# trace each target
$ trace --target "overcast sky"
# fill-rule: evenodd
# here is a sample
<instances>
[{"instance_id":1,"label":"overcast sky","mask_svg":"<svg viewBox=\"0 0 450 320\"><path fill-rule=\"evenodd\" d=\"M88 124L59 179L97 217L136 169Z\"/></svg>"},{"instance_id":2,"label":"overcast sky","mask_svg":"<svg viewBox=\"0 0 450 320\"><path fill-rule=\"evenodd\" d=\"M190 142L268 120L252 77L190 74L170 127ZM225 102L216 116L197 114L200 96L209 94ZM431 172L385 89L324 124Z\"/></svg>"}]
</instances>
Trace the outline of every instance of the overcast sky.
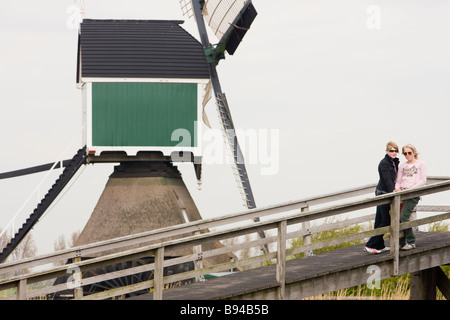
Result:
<instances>
[{"instance_id":1,"label":"overcast sky","mask_svg":"<svg viewBox=\"0 0 450 320\"><path fill-rule=\"evenodd\" d=\"M259 14L236 54L219 63L219 74L223 89L227 95L236 128L258 132L261 153L248 168L257 206L264 206L378 182L377 165L383 156L386 142L393 139L401 146L410 142L416 146L427 165L429 175L450 176L449 119L450 111L450 2L442 0L340 0L285 0L281 1L253 0ZM81 96L75 84L77 31L69 27L74 1L1 0L0 5L0 62L1 142L0 173L54 161L69 147L63 158L71 158L81 146ZM112 165L98 165L86 167L63 197L35 228L34 235L40 254L51 248L58 235L81 230L88 219L112 170ZM192 165L181 165L184 179L203 217L209 218L244 210L229 166L222 164L204 165L203 189L197 190ZM85 0L86 18L111 19L163 19L184 20L177 0L158 1L146 0ZM45 174L0 181L0 226L5 225L21 206ZM219 128L214 103L210 102L206 110L214 128ZM182 26L198 39L195 22L191 19ZM27 217L48 188L44 187L39 196L33 195ZM262 133L275 134L275 143L268 143Z\"/></svg>"}]
</instances>

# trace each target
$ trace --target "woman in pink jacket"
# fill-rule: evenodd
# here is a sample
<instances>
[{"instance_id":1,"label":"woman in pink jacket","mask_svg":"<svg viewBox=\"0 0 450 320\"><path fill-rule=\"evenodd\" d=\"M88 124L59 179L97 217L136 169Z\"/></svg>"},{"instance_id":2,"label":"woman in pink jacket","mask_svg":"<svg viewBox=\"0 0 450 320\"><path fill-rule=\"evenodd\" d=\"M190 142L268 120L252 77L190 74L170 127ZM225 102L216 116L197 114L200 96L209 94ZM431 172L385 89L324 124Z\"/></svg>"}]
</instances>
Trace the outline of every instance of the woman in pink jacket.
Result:
<instances>
[{"instance_id":1,"label":"woman in pink jacket","mask_svg":"<svg viewBox=\"0 0 450 320\"><path fill-rule=\"evenodd\" d=\"M409 144L402 148L402 152L408 162L400 164L399 168L394 192L419 187L425 185L427 180L425 163L418 158L418 153L416 149L413 145ZM417 197L403 201L403 205L400 214L400 222L404 222L409 221L410 216L421 198ZM411 227L403 231L403 235L400 239L400 248L403 250L410 250L415 248L415 236Z\"/></svg>"}]
</instances>

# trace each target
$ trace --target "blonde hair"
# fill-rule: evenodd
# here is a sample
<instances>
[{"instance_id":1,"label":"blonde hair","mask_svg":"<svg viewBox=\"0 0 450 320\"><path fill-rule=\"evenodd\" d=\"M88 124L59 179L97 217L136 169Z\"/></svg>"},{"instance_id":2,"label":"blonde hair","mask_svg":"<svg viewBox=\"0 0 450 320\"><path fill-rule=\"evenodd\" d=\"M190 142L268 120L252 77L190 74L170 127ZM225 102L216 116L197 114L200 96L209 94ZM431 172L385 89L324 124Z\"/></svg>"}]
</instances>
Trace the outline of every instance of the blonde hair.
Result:
<instances>
[{"instance_id":1,"label":"blonde hair","mask_svg":"<svg viewBox=\"0 0 450 320\"><path fill-rule=\"evenodd\" d=\"M408 144L402 147L402 153L404 153L404 149L407 148L411 149L413 151L415 159L419 159L418 158L419 153L418 153L416 148L412 145L410 144Z\"/></svg>"},{"instance_id":2,"label":"blonde hair","mask_svg":"<svg viewBox=\"0 0 450 320\"><path fill-rule=\"evenodd\" d=\"M397 144L395 142L389 141L386 146L386 151L388 151L392 148L396 148L394 149L399 150L399 148Z\"/></svg>"}]
</instances>

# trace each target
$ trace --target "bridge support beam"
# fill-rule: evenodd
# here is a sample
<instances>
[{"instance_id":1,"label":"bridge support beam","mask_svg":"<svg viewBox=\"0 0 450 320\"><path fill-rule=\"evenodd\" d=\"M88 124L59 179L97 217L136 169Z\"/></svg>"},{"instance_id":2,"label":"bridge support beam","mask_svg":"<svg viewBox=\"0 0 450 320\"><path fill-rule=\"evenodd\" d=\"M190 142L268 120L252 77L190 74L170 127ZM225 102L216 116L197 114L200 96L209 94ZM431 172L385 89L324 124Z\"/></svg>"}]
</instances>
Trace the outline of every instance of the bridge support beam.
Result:
<instances>
[{"instance_id":1,"label":"bridge support beam","mask_svg":"<svg viewBox=\"0 0 450 320\"><path fill-rule=\"evenodd\" d=\"M450 299L450 281L440 267L435 267L433 268L427 269L412 273L411 274L411 279L410 300L436 300L436 287L443 293L444 297L448 300Z\"/></svg>"}]
</instances>

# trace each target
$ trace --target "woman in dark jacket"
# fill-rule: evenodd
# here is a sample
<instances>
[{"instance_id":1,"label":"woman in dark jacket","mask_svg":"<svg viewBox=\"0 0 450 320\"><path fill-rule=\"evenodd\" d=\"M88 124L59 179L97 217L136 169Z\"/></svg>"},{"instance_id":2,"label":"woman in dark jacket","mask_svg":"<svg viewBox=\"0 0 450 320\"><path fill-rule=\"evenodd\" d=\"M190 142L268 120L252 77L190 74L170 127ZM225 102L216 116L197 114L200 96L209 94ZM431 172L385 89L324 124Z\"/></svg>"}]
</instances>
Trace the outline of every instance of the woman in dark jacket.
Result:
<instances>
[{"instance_id":1,"label":"woman in dark jacket","mask_svg":"<svg viewBox=\"0 0 450 320\"><path fill-rule=\"evenodd\" d=\"M399 163L399 159L397 157L399 150L398 145L393 142L388 142L387 144L385 157L381 160L378 167L379 177L379 181L375 193L377 195L394 192L395 185ZM386 204L378 206L377 205L375 221L375 229L391 225L390 224L390 204ZM383 235L377 235L370 238L365 247L365 251L372 254L378 254L385 251L389 251L391 248L385 247Z\"/></svg>"}]
</instances>

